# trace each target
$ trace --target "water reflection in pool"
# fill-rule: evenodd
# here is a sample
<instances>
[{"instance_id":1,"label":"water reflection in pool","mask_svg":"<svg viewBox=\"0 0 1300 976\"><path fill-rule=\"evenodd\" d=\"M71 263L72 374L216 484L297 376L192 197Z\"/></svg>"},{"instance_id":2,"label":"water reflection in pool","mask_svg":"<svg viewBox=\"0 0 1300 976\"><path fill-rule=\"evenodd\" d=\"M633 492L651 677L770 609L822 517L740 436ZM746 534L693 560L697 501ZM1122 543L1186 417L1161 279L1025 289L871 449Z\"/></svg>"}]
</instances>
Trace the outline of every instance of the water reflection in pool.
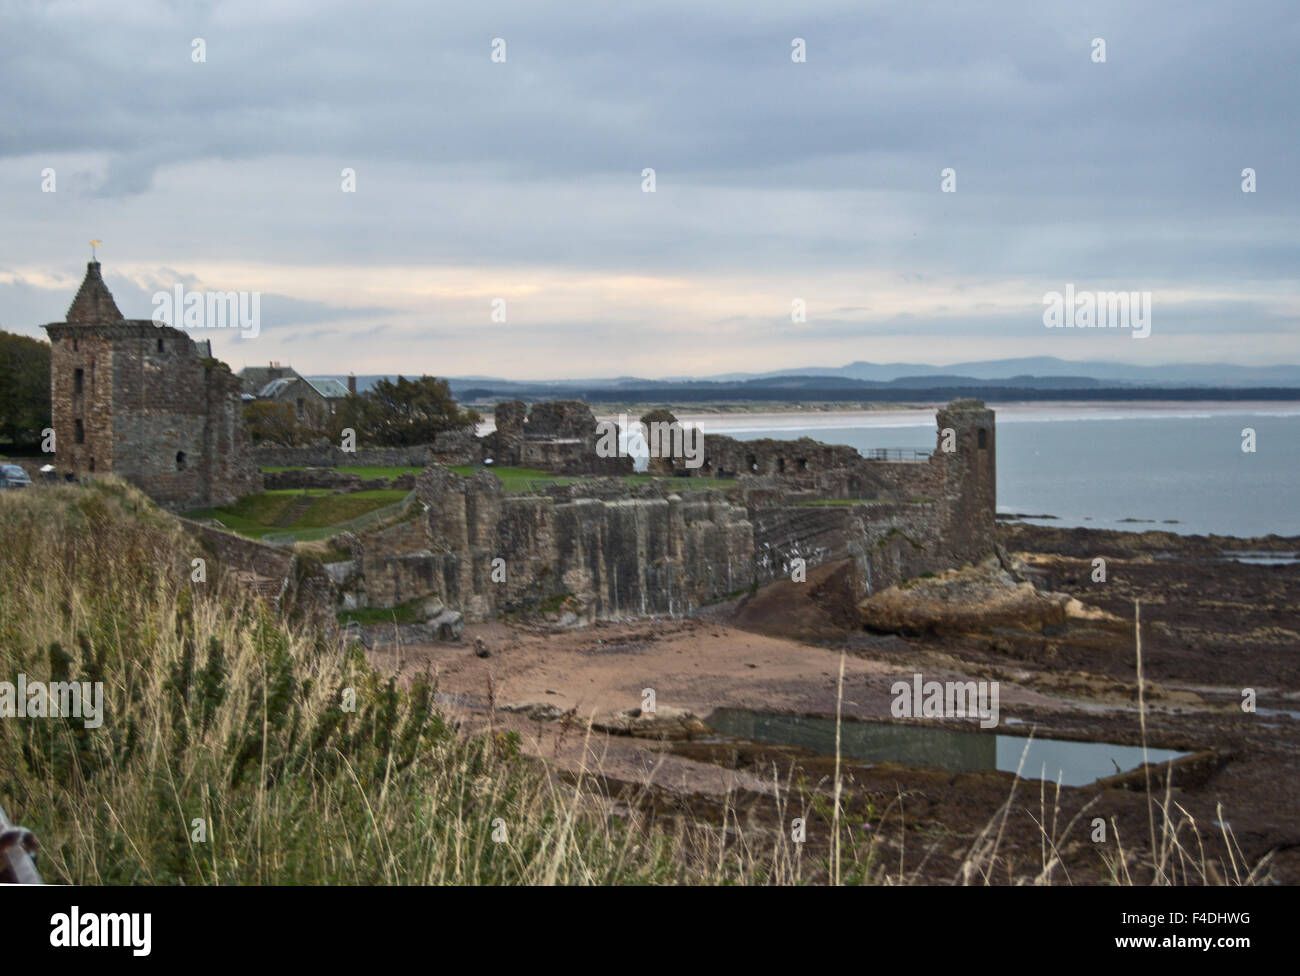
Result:
<instances>
[{"instance_id":1,"label":"water reflection in pool","mask_svg":"<svg viewBox=\"0 0 1300 976\"><path fill-rule=\"evenodd\" d=\"M1084 785L1103 777L1137 768L1143 761L1142 747L1099 742L1082 742L1026 737L937 728L899 722L886 723L847 721L842 724L841 754L849 758L868 761L885 761L965 772L996 770L1015 773L1028 742L1030 746L1021 771L1024 778L1042 778L1068 786ZM832 756L835 751L835 723L833 719L801 717L738 709L718 709L705 722L717 732L761 743L794 745ZM1188 754L1154 747L1147 750L1147 759L1154 764Z\"/></svg>"}]
</instances>

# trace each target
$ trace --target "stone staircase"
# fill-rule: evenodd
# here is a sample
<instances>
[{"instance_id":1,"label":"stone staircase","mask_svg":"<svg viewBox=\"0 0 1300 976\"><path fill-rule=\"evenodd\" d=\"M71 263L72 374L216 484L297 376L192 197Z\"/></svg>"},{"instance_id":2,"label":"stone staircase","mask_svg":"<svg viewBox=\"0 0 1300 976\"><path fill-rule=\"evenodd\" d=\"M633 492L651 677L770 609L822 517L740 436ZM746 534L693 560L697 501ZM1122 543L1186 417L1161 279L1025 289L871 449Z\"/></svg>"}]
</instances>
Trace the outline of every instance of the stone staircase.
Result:
<instances>
[{"instance_id":1,"label":"stone staircase","mask_svg":"<svg viewBox=\"0 0 1300 976\"><path fill-rule=\"evenodd\" d=\"M287 528L301 518L316 500L316 496L306 495L300 498L281 515L273 524L278 528Z\"/></svg>"}]
</instances>

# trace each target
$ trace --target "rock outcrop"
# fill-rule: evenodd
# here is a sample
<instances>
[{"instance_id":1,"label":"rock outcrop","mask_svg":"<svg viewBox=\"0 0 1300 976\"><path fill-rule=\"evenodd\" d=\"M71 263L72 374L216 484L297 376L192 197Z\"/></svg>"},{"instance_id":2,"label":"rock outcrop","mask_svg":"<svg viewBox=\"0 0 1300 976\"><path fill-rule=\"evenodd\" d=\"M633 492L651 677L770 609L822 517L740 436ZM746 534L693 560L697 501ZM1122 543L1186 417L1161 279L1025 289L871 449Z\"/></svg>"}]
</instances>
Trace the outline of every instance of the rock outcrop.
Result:
<instances>
[{"instance_id":1,"label":"rock outcrop","mask_svg":"<svg viewBox=\"0 0 1300 976\"><path fill-rule=\"evenodd\" d=\"M1070 615L1071 603L1078 604L1075 613L1084 614L1083 606L1064 594L1038 592L1030 582L1019 582L993 557L975 567L948 571L934 577L911 580L867 597L858 604L863 624L869 630L910 634L986 634L1000 630L1043 633L1065 625Z\"/></svg>"}]
</instances>

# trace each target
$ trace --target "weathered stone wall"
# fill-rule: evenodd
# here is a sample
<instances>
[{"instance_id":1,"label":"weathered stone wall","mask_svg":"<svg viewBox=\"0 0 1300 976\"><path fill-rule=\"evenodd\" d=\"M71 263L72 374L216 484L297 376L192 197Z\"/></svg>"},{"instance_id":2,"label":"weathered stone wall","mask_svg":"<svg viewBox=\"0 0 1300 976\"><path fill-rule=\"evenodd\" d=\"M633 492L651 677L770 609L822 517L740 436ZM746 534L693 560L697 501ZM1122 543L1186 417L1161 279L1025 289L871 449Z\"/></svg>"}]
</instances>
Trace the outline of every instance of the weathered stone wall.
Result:
<instances>
[{"instance_id":1,"label":"weathered stone wall","mask_svg":"<svg viewBox=\"0 0 1300 976\"><path fill-rule=\"evenodd\" d=\"M993 550L996 540L996 434L994 413L978 399L955 400L939 411L937 416L941 437L943 429L950 428L955 432L955 450L950 453L936 452L944 461L945 474L943 503L946 509L946 541L955 564L975 561Z\"/></svg>"},{"instance_id":2,"label":"weathered stone wall","mask_svg":"<svg viewBox=\"0 0 1300 976\"><path fill-rule=\"evenodd\" d=\"M425 466L432 463L446 466L477 465L490 458L495 466L530 467L560 474L580 475L617 475L634 473L631 458L599 458L595 447L599 439L595 418L587 404L577 401L552 401L536 404L530 413L521 400L498 403L495 412L496 429L481 439L470 429L441 432L428 444L397 447L366 447L345 453L338 445L323 439L308 445L292 447L259 443L254 449L255 462L262 467Z\"/></svg>"},{"instance_id":3,"label":"weathered stone wall","mask_svg":"<svg viewBox=\"0 0 1300 976\"><path fill-rule=\"evenodd\" d=\"M421 514L364 534L365 548L371 551L395 554L406 554L427 550L430 544L427 519Z\"/></svg>"},{"instance_id":4,"label":"weathered stone wall","mask_svg":"<svg viewBox=\"0 0 1300 976\"><path fill-rule=\"evenodd\" d=\"M197 345L185 332L147 320L124 320L102 280L99 263L92 261L64 322L44 326L51 340L51 385L56 467L75 474L115 473L137 485L161 505L175 510L223 504L261 489L261 478L251 460L247 431L243 423L240 383L224 364L210 357L208 344Z\"/></svg>"},{"instance_id":5,"label":"weathered stone wall","mask_svg":"<svg viewBox=\"0 0 1300 976\"><path fill-rule=\"evenodd\" d=\"M693 477L713 477L734 478L742 475L801 476L850 467L862 460L858 452L849 446L824 444L809 438L790 440L763 439L742 441L723 435L707 435L703 438L705 459L698 469L685 468L679 459L674 461L673 468Z\"/></svg>"},{"instance_id":6,"label":"weathered stone wall","mask_svg":"<svg viewBox=\"0 0 1300 976\"><path fill-rule=\"evenodd\" d=\"M374 605L389 605L432 593L471 616L480 617L534 606L551 598L573 594L591 617L619 617L652 614L678 615L747 587L753 580L753 536L744 510L713 491L692 492L689 500L667 492L643 491L636 497L624 485L604 484L614 497L576 496L571 489L548 495L506 495L493 476L481 471L475 478L461 478L441 468L429 468L417 481L417 498L426 505L424 539L408 531L400 545L372 536L364 536L361 566L368 600ZM428 548L408 551L423 542Z\"/></svg>"},{"instance_id":7,"label":"weathered stone wall","mask_svg":"<svg viewBox=\"0 0 1300 976\"><path fill-rule=\"evenodd\" d=\"M472 430L440 431L430 443L419 445L359 448L354 452L345 452L336 444L324 439L306 445L294 447L260 444L253 448L254 459L260 467L339 467L344 466L423 467L431 463L453 466L481 463L483 455L482 447Z\"/></svg>"},{"instance_id":8,"label":"weathered stone wall","mask_svg":"<svg viewBox=\"0 0 1300 976\"><path fill-rule=\"evenodd\" d=\"M485 450L498 466L517 466L521 463L524 425L527 413L526 405L520 400L499 402L494 409L495 430L485 438Z\"/></svg>"},{"instance_id":9,"label":"weathered stone wall","mask_svg":"<svg viewBox=\"0 0 1300 976\"><path fill-rule=\"evenodd\" d=\"M942 539L943 516L939 505L932 503L865 502L853 505L835 506L810 505L770 508L753 514L756 570L760 583L791 576L794 558L804 558L807 569L844 559L853 559L860 597L926 572L938 572L952 565Z\"/></svg>"},{"instance_id":10,"label":"weathered stone wall","mask_svg":"<svg viewBox=\"0 0 1300 976\"><path fill-rule=\"evenodd\" d=\"M399 480L383 478L365 479L356 474L331 468L306 468L265 472L263 476L265 490L324 489L334 489L341 493L402 487L393 483ZM409 474L405 476L410 482L406 489L413 487L414 477Z\"/></svg>"},{"instance_id":11,"label":"weathered stone wall","mask_svg":"<svg viewBox=\"0 0 1300 976\"><path fill-rule=\"evenodd\" d=\"M368 555L359 568L363 576L363 588L366 606L393 607L419 597L445 592L442 560L427 552L383 555Z\"/></svg>"},{"instance_id":12,"label":"weathered stone wall","mask_svg":"<svg viewBox=\"0 0 1300 976\"><path fill-rule=\"evenodd\" d=\"M52 348L51 381L57 467L77 474L113 472L137 485L159 504L175 510L226 504L261 489L261 479L251 458L237 380L225 365L209 357L183 332L143 320L124 320L113 323L48 325Z\"/></svg>"},{"instance_id":13,"label":"weathered stone wall","mask_svg":"<svg viewBox=\"0 0 1300 976\"><path fill-rule=\"evenodd\" d=\"M495 430L482 438L482 457L492 459L496 466L520 466L573 475L620 475L633 473L633 459L616 457L601 458L597 452L597 444L600 438L596 419L587 403L574 400L541 401L529 408L520 400L498 402L494 411Z\"/></svg>"},{"instance_id":14,"label":"weathered stone wall","mask_svg":"<svg viewBox=\"0 0 1300 976\"><path fill-rule=\"evenodd\" d=\"M583 494L585 485L546 495L506 495L489 475L468 479L432 467L417 480L417 498L430 507L421 520L362 537L365 553L360 564L370 605L391 605L435 593L471 617L482 618L572 594L592 617L678 615L791 573L796 557L810 568L846 558L854 560L862 596L924 572L938 572L954 564L953 547L945 535L947 509L938 501L762 505L749 510L710 490L670 493L670 483L596 498ZM503 559L504 579L493 580L493 559Z\"/></svg>"},{"instance_id":15,"label":"weathered stone wall","mask_svg":"<svg viewBox=\"0 0 1300 976\"><path fill-rule=\"evenodd\" d=\"M993 550L995 538L996 486L995 413L978 400L955 400L937 413L936 448L926 460L866 460L848 446L823 445L807 439L739 441L714 435L705 436L705 465L697 470L673 468L676 475L724 477L739 471L738 492L751 510L813 500L865 500L917 505L905 510L919 533L932 537L938 560L930 569L973 561Z\"/></svg>"},{"instance_id":16,"label":"weathered stone wall","mask_svg":"<svg viewBox=\"0 0 1300 976\"><path fill-rule=\"evenodd\" d=\"M83 328L53 331L47 326L51 341L51 383L52 421L56 436L56 463L58 468L78 474L113 471L115 445L112 428L113 394L112 372L113 346L109 337ZM79 370L81 374L80 392L75 377ZM77 421L81 422L80 438L77 432Z\"/></svg>"},{"instance_id":17,"label":"weathered stone wall","mask_svg":"<svg viewBox=\"0 0 1300 976\"><path fill-rule=\"evenodd\" d=\"M527 414L522 433L525 439L571 438L584 439L595 436L596 419L589 405L580 400L555 400L535 403Z\"/></svg>"},{"instance_id":18,"label":"weathered stone wall","mask_svg":"<svg viewBox=\"0 0 1300 976\"><path fill-rule=\"evenodd\" d=\"M290 577L295 557L291 550L272 546L233 533L184 518L177 518L183 527L202 542L207 552L227 568L254 573L260 576L282 580Z\"/></svg>"},{"instance_id":19,"label":"weathered stone wall","mask_svg":"<svg viewBox=\"0 0 1300 976\"><path fill-rule=\"evenodd\" d=\"M332 636L336 627L335 607L336 601L335 587L322 567L314 561L298 556L289 550L277 548L184 518L177 518L182 527L195 538L196 547L209 562L208 569L209 579L219 572L236 574L265 598L290 622Z\"/></svg>"},{"instance_id":20,"label":"weathered stone wall","mask_svg":"<svg viewBox=\"0 0 1300 976\"><path fill-rule=\"evenodd\" d=\"M414 598L443 592L442 560L436 557L430 548L429 521L422 515L373 532L365 533L354 550L356 567L361 579L360 591L364 597L363 602L369 606L395 606Z\"/></svg>"}]
</instances>

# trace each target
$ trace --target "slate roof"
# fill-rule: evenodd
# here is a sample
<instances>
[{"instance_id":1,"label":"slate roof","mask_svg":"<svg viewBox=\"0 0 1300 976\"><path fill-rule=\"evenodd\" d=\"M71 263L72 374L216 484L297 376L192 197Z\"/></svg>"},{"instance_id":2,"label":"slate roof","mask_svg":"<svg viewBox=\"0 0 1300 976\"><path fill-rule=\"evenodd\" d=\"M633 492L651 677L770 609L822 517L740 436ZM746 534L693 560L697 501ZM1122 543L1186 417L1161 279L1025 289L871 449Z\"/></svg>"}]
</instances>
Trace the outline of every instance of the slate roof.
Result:
<instances>
[{"instance_id":1,"label":"slate roof","mask_svg":"<svg viewBox=\"0 0 1300 976\"><path fill-rule=\"evenodd\" d=\"M310 386L325 399L339 399L348 396L348 389L344 383L335 378L311 378L303 377L290 367L246 367L240 370L238 374L245 392L252 394L259 398L273 398L287 386L297 380L301 380Z\"/></svg>"},{"instance_id":2,"label":"slate roof","mask_svg":"<svg viewBox=\"0 0 1300 976\"><path fill-rule=\"evenodd\" d=\"M99 261L88 262L86 275L67 313L66 319L67 323L84 324L109 321L123 321L123 317L101 277Z\"/></svg>"},{"instance_id":3,"label":"slate roof","mask_svg":"<svg viewBox=\"0 0 1300 976\"><path fill-rule=\"evenodd\" d=\"M255 395L272 380L281 377L295 378L299 375L290 367L249 366L241 369L237 375L241 381L244 391Z\"/></svg>"},{"instance_id":4,"label":"slate roof","mask_svg":"<svg viewBox=\"0 0 1300 976\"><path fill-rule=\"evenodd\" d=\"M327 399L336 399L348 396L348 389L344 383L334 378L306 378L307 382L319 393Z\"/></svg>"},{"instance_id":5,"label":"slate roof","mask_svg":"<svg viewBox=\"0 0 1300 976\"><path fill-rule=\"evenodd\" d=\"M287 387L291 385L301 378L296 375L273 379L258 390L257 397L264 399L273 399Z\"/></svg>"}]
</instances>

